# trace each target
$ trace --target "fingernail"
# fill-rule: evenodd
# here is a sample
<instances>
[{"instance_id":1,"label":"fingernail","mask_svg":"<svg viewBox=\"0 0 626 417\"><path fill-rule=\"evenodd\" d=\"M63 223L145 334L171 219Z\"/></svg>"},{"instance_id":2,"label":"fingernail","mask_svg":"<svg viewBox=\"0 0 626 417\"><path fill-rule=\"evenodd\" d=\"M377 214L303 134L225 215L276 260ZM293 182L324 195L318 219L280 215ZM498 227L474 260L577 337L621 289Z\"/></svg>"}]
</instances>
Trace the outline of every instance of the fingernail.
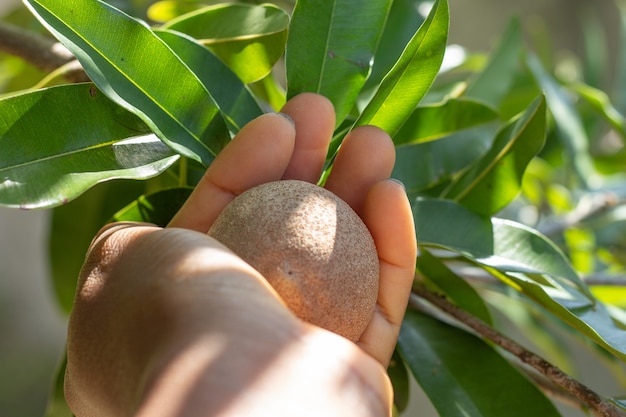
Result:
<instances>
[{"instance_id":1,"label":"fingernail","mask_svg":"<svg viewBox=\"0 0 626 417\"><path fill-rule=\"evenodd\" d=\"M403 182L395 178L388 178L388 180L393 182L401 186L406 193L406 187Z\"/></svg>"},{"instance_id":2,"label":"fingernail","mask_svg":"<svg viewBox=\"0 0 626 417\"><path fill-rule=\"evenodd\" d=\"M294 121L288 114L280 112L279 112L274 113L280 116L281 116L287 120L295 127L295 123Z\"/></svg>"}]
</instances>

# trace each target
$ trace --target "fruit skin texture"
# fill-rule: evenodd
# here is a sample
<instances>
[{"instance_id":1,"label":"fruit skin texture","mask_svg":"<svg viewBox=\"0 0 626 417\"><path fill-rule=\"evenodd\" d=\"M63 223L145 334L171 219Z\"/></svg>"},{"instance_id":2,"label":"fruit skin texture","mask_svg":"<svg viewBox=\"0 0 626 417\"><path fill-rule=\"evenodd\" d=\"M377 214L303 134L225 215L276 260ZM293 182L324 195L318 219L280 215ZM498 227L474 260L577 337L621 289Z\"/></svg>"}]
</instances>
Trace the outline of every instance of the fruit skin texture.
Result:
<instances>
[{"instance_id":1,"label":"fruit skin texture","mask_svg":"<svg viewBox=\"0 0 626 417\"><path fill-rule=\"evenodd\" d=\"M379 260L373 239L366 226L349 205L328 190L306 182L294 180L282 180L261 185L248 190L234 199L218 217L208 233L229 248L263 275L282 298L290 309L301 319L341 335L353 341L357 341L370 321L376 305L379 275Z\"/></svg>"}]
</instances>

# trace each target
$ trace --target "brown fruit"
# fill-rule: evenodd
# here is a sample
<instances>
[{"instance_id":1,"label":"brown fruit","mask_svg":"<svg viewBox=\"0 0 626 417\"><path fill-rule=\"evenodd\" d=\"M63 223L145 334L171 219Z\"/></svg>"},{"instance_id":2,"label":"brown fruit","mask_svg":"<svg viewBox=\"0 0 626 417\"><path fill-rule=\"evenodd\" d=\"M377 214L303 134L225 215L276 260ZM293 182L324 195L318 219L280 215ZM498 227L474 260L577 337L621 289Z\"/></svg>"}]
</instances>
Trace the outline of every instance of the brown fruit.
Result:
<instances>
[{"instance_id":1,"label":"brown fruit","mask_svg":"<svg viewBox=\"0 0 626 417\"><path fill-rule=\"evenodd\" d=\"M371 319L377 299L379 272L378 256L374 242L366 226L355 212L341 199L325 189L303 181L284 180L264 184L253 188L239 195L224 209L211 228L208 233L233 251L263 275L295 314L303 320L339 334L353 341L357 341Z\"/></svg>"}]
</instances>

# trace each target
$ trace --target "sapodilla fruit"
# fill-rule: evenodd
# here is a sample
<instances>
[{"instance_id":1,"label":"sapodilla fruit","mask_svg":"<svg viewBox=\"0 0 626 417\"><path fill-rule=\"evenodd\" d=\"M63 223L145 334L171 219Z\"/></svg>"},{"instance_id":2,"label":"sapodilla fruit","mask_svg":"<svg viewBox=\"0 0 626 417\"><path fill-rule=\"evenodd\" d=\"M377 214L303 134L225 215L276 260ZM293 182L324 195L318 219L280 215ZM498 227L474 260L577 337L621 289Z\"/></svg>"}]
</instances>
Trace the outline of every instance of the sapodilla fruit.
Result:
<instances>
[{"instance_id":1,"label":"sapodilla fruit","mask_svg":"<svg viewBox=\"0 0 626 417\"><path fill-rule=\"evenodd\" d=\"M220 214L208 233L229 248L263 275L282 298L290 309L301 319L341 335L353 341L357 341L370 321L376 304L379 278L379 263L376 248L372 237L364 223L348 204L326 189L303 181L291 180L283 180L264 184L250 189L235 198Z\"/></svg>"}]
</instances>

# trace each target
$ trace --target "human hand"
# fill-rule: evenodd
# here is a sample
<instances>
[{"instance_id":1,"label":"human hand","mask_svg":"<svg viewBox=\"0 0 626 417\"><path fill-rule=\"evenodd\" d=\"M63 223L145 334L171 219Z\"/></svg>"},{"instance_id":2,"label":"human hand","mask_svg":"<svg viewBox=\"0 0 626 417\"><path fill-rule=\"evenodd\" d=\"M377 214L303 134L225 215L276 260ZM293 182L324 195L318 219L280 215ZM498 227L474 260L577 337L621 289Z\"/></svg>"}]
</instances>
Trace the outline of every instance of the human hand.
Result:
<instances>
[{"instance_id":1,"label":"human hand","mask_svg":"<svg viewBox=\"0 0 626 417\"><path fill-rule=\"evenodd\" d=\"M356 129L345 139L326 187L349 203L363 219L374 237L381 263L379 301L374 317L358 343L360 349L345 339L297 320L257 272L205 234L221 210L237 195L255 185L281 179L299 179L316 183L320 174L334 126L334 113L329 102L318 95L304 94L291 100L282 111L294 120L296 126L278 114L265 115L249 123L213 163L191 197L165 230L146 225L116 224L105 229L93 242L81 277L68 334L67 397L77 416L139 415L146 416L283 415L340 415L388 415L391 399L389 384L384 371L394 348L411 287L416 252L411 212L402 187L388 179L394 162L394 149L389 137L377 128L365 127Z\"/></svg>"},{"instance_id":2,"label":"human hand","mask_svg":"<svg viewBox=\"0 0 626 417\"><path fill-rule=\"evenodd\" d=\"M325 187L348 203L364 221L374 238L380 261L380 286L377 307L371 322L357 344L386 367L390 362L406 307L414 274L416 255L416 244L411 210L402 186L389 180L395 161L395 149L392 141L384 131L369 125L353 130L344 140ZM168 226L186 228L206 233L223 208L235 197L253 186L282 179L295 179L316 183L321 173L335 125L334 111L330 102L319 95L306 93L291 99L281 111L295 122L295 130L277 115L267 115L250 123L213 163L190 198Z\"/></svg>"}]
</instances>

